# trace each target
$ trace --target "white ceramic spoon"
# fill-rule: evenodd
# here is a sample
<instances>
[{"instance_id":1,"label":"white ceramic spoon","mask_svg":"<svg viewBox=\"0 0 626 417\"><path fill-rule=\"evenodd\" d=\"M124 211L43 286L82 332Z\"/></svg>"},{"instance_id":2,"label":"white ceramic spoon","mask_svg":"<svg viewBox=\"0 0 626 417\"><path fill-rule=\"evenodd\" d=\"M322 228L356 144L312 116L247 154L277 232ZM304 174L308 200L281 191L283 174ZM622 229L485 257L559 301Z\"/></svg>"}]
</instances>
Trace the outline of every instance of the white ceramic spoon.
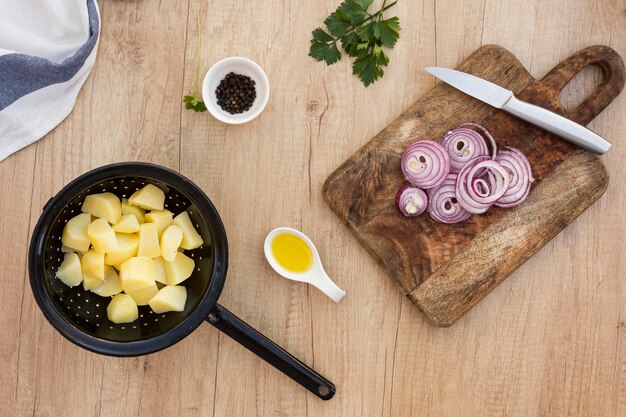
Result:
<instances>
[{"instance_id":1,"label":"white ceramic spoon","mask_svg":"<svg viewBox=\"0 0 626 417\"><path fill-rule=\"evenodd\" d=\"M281 227L273 230L267 235L264 244L264 250L266 258L271 267L280 275L291 280L308 283L314 286L324 293L334 301L338 302L347 294L333 282L324 270L317 249L309 238L301 232L291 228ZM298 273L287 270L278 263L275 258L272 249L272 243L275 237L284 233L295 235L304 241L309 247L313 256L312 266L306 271Z\"/></svg>"}]
</instances>

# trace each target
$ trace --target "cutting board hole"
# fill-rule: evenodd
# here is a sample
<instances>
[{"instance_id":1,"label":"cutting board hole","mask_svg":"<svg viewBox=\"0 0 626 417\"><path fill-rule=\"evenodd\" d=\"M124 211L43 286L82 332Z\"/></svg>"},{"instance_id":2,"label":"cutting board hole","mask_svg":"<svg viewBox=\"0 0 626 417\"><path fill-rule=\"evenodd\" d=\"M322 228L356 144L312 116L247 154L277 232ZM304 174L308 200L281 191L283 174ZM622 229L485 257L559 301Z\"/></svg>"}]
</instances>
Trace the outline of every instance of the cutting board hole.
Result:
<instances>
[{"instance_id":1,"label":"cutting board hole","mask_svg":"<svg viewBox=\"0 0 626 417\"><path fill-rule=\"evenodd\" d=\"M591 65L582 69L562 90L559 97L562 104L568 111L576 108L588 97L589 97L602 81L603 75L601 68L596 65Z\"/></svg>"}]
</instances>

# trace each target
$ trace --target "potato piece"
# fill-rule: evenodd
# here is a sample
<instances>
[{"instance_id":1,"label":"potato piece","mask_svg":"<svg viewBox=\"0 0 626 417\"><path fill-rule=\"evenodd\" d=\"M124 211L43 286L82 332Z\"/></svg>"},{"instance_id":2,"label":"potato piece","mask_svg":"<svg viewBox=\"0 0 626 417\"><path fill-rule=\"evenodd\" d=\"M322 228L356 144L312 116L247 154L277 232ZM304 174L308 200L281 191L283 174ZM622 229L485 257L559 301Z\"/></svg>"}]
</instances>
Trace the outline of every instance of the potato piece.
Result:
<instances>
[{"instance_id":1,"label":"potato piece","mask_svg":"<svg viewBox=\"0 0 626 417\"><path fill-rule=\"evenodd\" d=\"M81 212L88 213L96 217L106 219L109 223L113 224L117 222L121 216L121 202L117 196L109 192L87 195L81 207Z\"/></svg>"},{"instance_id":2,"label":"potato piece","mask_svg":"<svg viewBox=\"0 0 626 417\"><path fill-rule=\"evenodd\" d=\"M182 241L183 237L183 233L181 228L175 225L169 225L161 237L160 244L161 256L165 261L172 262L176 256L177 251Z\"/></svg>"},{"instance_id":3,"label":"potato piece","mask_svg":"<svg viewBox=\"0 0 626 417\"><path fill-rule=\"evenodd\" d=\"M60 279L63 283L70 287L78 286L83 280L83 276L80 259L76 253L65 253L63 262L59 267L56 273L56 277Z\"/></svg>"},{"instance_id":4,"label":"potato piece","mask_svg":"<svg viewBox=\"0 0 626 417\"><path fill-rule=\"evenodd\" d=\"M64 253L73 253L77 252L76 249L70 248L62 244L61 248L61 252Z\"/></svg>"},{"instance_id":5,"label":"potato piece","mask_svg":"<svg viewBox=\"0 0 626 417\"><path fill-rule=\"evenodd\" d=\"M148 305L149 302L159 291L156 284L151 286L143 289L128 293L134 300L138 306Z\"/></svg>"},{"instance_id":6,"label":"potato piece","mask_svg":"<svg viewBox=\"0 0 626 417\"><path fill-rule=\"evenodd\" d=\"M183 238L180 246L184 249L194 249L199 247L204 243L202 238L195 229L189 217L188 213L185 211L177 215L173 220L173 224L181 228L183 232Z\"/></svg>"},{"instance_id":7,"label":"potato piece","mask_svg":"<svg viewBox=\"0 0 626 417\"><path fill-rule=\"evenodd\" d=\"M167 284L171 286L177 285L185 280L190 277L193 272L195 265L194 261L190 258L183 254L177 251L174 261L170 262L165 261L165 266L167 277Z\"/></svg>"},{"instance_id":8,"label":"potato piece","mask_svg":"<svg viewBox=\"0 0 626 417\"><path fill-rule=\"evenodd\" d=\"M165 196L164 192L159 188L151 184L147 184L146 186L132 194L128 200L130 204L147 210L163 210L164 206Z\"/></svg>"},{"instance_id":9,"label":"potato piece","mask_svg":"<svg viewBox=\"0 0 626 417\"><path fill-rule=\"evenodd\" d=\"M68 221L63 230L61 242L65 247L81 252L86 252L89 250L90 244L89 238L87 234L87 229L91 221L91 214L83 213L74 217Z\"/></svg>"},{"instance_id":10,"label":"potato piece","mask_svg":"<svg viewBox=\"0 0 626 417\"><path fill-rule=\"evenodd\" d=\"M110 321L117 324L124 323L129 323L136 320L138 317L138 309L136 303L130 295L126 294L116 294L107 307L107 316Z\"/></svg>"},{"instance_id":11,"label":"potato piece","mask_svg":"<svg viewBox=\"0 0 626 417\"><path fill-rule=\"evenodd\" d=\"M126 198L123 198L121 205L122 215L134 215L136 218L139 224L145 223L144 213L145 215L145 210L135 206L131 205Z\"/></svg>"},{"instance_id":12,"label":"potato piece","mask_svg":"<svg viewBox=\"0 0 626 417\"><path fill-rule=\"evenodd\" d=\"M155 281L166 285L167 283L167 276L164 261L162 257L157 257L159 258L154 258L153 260L155 264Z\"/></svg>"},{"instance_id":13,"label":"potato piece","mask_svg":"<svg viewBox=\"0 0 626 417\"><path fill-rule=\"evenodd\" d=\"M139 226L140 224L137 219L135 215L129 214L127 215L122 215L118 221L112 227L115 232L124 233L134 233L138 232L140 228Z\"/></svg>"},{"instance_id":14,"label":"potato piece","mask_svg":"<svg viewBox=\"0 0 626 417\"><path fill-rule=\"evenodd\" d=\"M119 266L127 260L137 255L137 252L139 244L139 237L135 234L115 233L118 245L117 251L108 253L105 256L105 264Z\"/></svg>"},{"instance_id":15,"label":"potato piece","mask_svg":"<svg viewBox=\"0 0 626 417\"><path fill-rule=\"evenodd\" d=\"M83 286L84 290L93 290L97 288L104 283L103 282L103 281L91 276L85 275L83 277Z\"/></svg>"},{"instance_id":16,"label":"potato piece","mask_svg":"<svg viewBox=\"0 0 626 417\"><path fill-rule=\"evenodd\" d=\"M105 265L105 280L97 287L92 289L92 292L100 296L105 297L109 297L119 293L123 290L117 273L112 266Z\"/></svg>"},{"instance_id":17,"label":"potato piece","mask_svg":"<svg viewBox=\"0 0 626 417\"><path fill-rule=\"evenodd\" d=\"M158 292L149 302L150 307L155 313L159 314L171 311L181 312L184 311L187 295L186 288L182 286L166 286L158 291Z\"/></svg>"},{"instance_id":18,"label":"potato piece","mask_svg":"<svg viewBox=\"0 0 626 417\"><path fill-rule=\"evenodd\" d=\"M95 250L100 253L108 253L117 251L118 245L115 233L105 218L95 219L88 227L87 234Z\"/></svg>"},{"instance_id":19,"label":"potato piece","mask_svg":"<svg viewBox=\"0 0 626 417\"><path fill-rule=\"evenodd\" d=\"M151 258L143 256L140 256L131 258L122 264L121 267L119 276L123 290L128 293L140 290L151 286L155 284L155 263Z\"/></svg>"},{"instance_id":20,"label":"potato piece","mask_svg":"<svg viewBox=\"0 0 626 417\"><path fill-rule=\"evenodd\" d=\"M151 258L155 258L160 256L161 254L158 237L157 225L154 223L145 223L140 225L139 238L138 256L146 256Z\"/></svg>"},{"instance_id":21,"label":"potato piece","mask_svg":"<svg viewBox=\"0 0 626 417\"><path fill-rule=\"evenodd\" d=\"M165 229L172 223L173 219L173 215L170 211L166 210L159 211L153 211L146 213L145 218L146 223L155 223L157 226L158 234L159 238L160 238Z\"/></svg>"},{"instance_id":22,"label":"potato piece","mask_svg":"<svg viewBox=\"0 0 626 417\"><path fill-rule=\"evenodd\" d=\"M100 281L104 281L105 273L104 254L98 252L94 249L91 249L83 255L81 261L81 265L84 278L85 280L88 277L96 279Z\"/></svg>"}]
</instances>

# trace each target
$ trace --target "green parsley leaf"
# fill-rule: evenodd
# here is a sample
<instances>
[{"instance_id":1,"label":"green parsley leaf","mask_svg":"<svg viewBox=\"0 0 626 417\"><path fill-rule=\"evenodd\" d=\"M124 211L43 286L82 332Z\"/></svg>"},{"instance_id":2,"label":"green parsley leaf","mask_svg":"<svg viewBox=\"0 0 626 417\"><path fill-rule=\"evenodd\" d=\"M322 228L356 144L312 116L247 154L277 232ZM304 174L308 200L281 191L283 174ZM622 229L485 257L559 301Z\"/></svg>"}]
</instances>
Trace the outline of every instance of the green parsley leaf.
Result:
<instances>
[{"instance_id":1,"label":"green parsley leaf","mask_svg":"<svg viewBox=\"0 0 626 417\"><path fill-rule=\"evenodd\" d=\"M362 24L367 16L367 7L364 7L355 0L347 0L341 4L338 9L348 18L353 26L357 26Z\"/></svg>"},{"instance_id":2,"label":"green parsley leaf","mask_svg":"<svg viewBox=\"0 0 626 417\"><path fill-rule=\"evenodd\" d=\"M341 57L341 53L334 42L330 44L313 40L310 48L309 55L319 61L325 61L327 65L331 65L338 61Z\"/></svg>"},{"instance_id":3,"label":"green parsley leaf","mask_svg":"<svg viewBox=\"0 0 626 417\"><path fill-rule=\"evenodd\" d=\"M351 32L342 38L342 46L345 51L352 57L356 56L356 47L358 44L360 40L357 34L353 32Z\"/></svg>"},{"instance_id":4,"label":"green parsley leaf","mask_svg":"<svg viewBox=\"0 0 626 417\"><path fill-rule=\"evenodd\" d=\"M399 38L400 27L399 20L396 16L391 18L386 20L382 20L379 22L380 34L377 36L380 40L383 45L390 48L393 48Z\"/></svg>"},{"instance_id":5,"label":"green parsley leaf","mask_svg":"<svg viewBox=\"0 0 626 417\"><path fill-rule=\"evenodd\" d=\"M359 77L366 87L373 83L380 77L384 75L384 72L380 66L376 63L376 58L371 55L365 55L367 56L360 57L355 60L353 64L353 73Z\"/></svg>"},{"instance_id":6,"label":"green parsley leaf","mask_svg":"<svg viewBox=\"0 0 626 417\"><path fill-rule=\"evenodd\" d=\"M334 40L334 38L327 33L321 28L316 28L312 33L313 39L316 41L323 43L329 42Z\"/></svg>"},{"instance_id":7,"label":"green parsley leaf","mask_svg":"<svg viewBox=\"0 0 626 417\"><path fill-rule=\"evenodd\" d=\"M331 14L324 22L329 31L333 36L338 37L342 37L346 34L350 27L350 22L349 18L339 11L338 11Z\"/></svg>"},{"instance_id":8,"label":"green parsley leaf","mask_svg":"<svg viewBox=\"0 0 626 417\"><path fill-rule=\"evenodd\" d=\"M372 14L367 11L374 0L344 0L333 13L324 20L325 29L317 28L312 33L309 55L319 61L324 61L328 66L336 63L341 57L341 52L337 46L339 41L344 51L351 57L356 58L352 65L353 73L359 77L365 86L369 86L384 75L384 69L390 62L382 47L393 48L399 38L400 27L398 16L383 20L383 13L388 9L396 4L398 0L388 3L384 1L380 10Z\"/></svg>"},{"instance_id":9,"label":"green parsley leaf","mask_svg":"<svg viewBox=\"0 0 626 417\"><path fill-rule=\"evenodd\" d=\"M196 112L203 112L207 110L206 106L202 99L199 98L194 96L189 95L185 95L183 99L184 105L185 103L185 108L192 110Z\"/></svg>"},{"instance_id":10,"label":"green parsley leaf","mask_svg":"<svg viewBox=\"0 0 626 417\"><path fill-rule=\"evenodd\" d=\"M374 22L370 22L357 30L356 31L361 41L367 41L371 39L374 39Z\"/></svg>"},{"instance_id":11,"label":"green parsley leaf","mask_svg":"<svg viewBox=\"0 0 626 417\"><path fill-rule=\"evenodd\" d=\"M369 7L373 2L373 0L352 0L352 1L364 10L367 10Z\"/></svg>"}]
</instances>

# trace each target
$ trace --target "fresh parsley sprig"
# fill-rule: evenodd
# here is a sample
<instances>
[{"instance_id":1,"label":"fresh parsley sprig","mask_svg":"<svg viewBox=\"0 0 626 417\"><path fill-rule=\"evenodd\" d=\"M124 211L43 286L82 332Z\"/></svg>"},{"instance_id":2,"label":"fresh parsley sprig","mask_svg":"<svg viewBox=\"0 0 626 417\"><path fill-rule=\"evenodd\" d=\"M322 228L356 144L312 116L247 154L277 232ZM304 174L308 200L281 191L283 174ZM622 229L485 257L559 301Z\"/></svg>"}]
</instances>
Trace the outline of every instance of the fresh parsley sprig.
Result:
<instances>
[{"instance_id":1,"label":"fresh parsley sprig","mask_svg":"<svg viewBox=\"0 0 626 417\"><path fill-rule=\"evenodd\" d=\"M196 112L203 112L207 110L207 108L202 98L198 92L199 84L199 79L201 67L201 54L200 56L201 47L200 15L198 11L197 20L197 30L198 34L197 51L197 63L195 77L194 89L192 95L188 95L184 96L183 101L186 108L192 110Z\"/></svg>"},{"instance_id":2,"label":"fresh parsley sprig","mask_svg":"<svg viewBox=\"0 0 626 417\"><path fill-rule=\"evenodd\" d=\"M341 46L349 56L355 58L352 66L354 74L358 76L366 87L375 82L384 75L384 68L390 62L382 47L393 48L399 38L400 27L398 16L387 19L383 19L383 13L396 4L397 0L387 5L387 0L384 1L379 11L373 14L368 13L368 9L374 0L344 0L335 11L324 20L327 31L320 27L313 31L309 55L319 61L325 61L327 65L331 65L341 59L341 53L337 43L341 41Z\"/></svg>"}]
</instances>

